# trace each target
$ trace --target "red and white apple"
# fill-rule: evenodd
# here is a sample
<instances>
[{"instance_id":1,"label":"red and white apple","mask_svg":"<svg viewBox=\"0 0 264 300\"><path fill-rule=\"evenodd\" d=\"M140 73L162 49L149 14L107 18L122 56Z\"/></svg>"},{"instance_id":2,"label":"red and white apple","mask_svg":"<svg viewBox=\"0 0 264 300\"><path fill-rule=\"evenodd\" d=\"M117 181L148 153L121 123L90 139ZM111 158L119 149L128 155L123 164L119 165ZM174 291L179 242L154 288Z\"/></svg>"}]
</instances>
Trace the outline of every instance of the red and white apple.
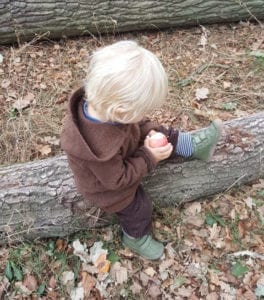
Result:
<instances>
[{"instance_id":1,"label":"red and white apple","mask_svg":"<svg viewBox=\"0 0 264 300\"><path fill-rule=\"evenodd\" d=\"M157 132L150 136L149 146L153 148L162 147L168 144L168 141L165 135L159 132Z\"/></svg>"}]
</instances>

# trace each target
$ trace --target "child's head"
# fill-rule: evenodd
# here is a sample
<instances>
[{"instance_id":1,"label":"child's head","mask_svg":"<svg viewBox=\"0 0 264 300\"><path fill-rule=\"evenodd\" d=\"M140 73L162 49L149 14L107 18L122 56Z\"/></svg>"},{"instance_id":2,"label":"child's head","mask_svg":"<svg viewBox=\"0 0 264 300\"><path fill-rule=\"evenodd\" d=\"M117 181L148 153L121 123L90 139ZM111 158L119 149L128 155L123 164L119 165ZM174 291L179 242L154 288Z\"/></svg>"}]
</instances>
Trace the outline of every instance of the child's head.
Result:
<instances>
[{"instance_id":1,"label":"child's head","mask_svg":"<svg viewBox=\"0 0 264 300\"><path fill-rule=\"evenodd\" d=\"M85 85L86 96L90 104L104 121L111 121L123 123L132 123L140 121L145 115L161 105L167 95L168 85L167 76L163 67L160 61L154 54L138 45L132 41L121 41L95 51L91 58Z\"/></svg>"}]
</instances>

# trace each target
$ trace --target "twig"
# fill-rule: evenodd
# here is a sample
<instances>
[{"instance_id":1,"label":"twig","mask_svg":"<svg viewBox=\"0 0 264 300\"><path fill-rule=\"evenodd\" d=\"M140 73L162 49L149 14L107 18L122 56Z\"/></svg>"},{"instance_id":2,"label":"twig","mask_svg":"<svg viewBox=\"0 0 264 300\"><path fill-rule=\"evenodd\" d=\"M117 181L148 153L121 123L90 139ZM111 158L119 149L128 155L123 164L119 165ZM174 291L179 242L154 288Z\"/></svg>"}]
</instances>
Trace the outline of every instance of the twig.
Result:
<instances>
[{"instance_id":1,"label":"twig","mask_svg":"<svg viewBox=\"0 0 264 300\"><path fill-rule=\"evenodd\" d=\"M211 67L220 68L229 69L230 67L226 65L220 64L213 64L209 63L207 64L203 64L198 67L192 74L184 79L178 81L178 84L181 86L186 86L190 84L194 79L195 75L200 74L205 70Z\"/></svg>"},{"instance_id":2,"label":"twig","mask_svg":"<svg viewBox=\"0 0 264 300\"><path fill-rule=\"evenodd\" d=\"M230 185L224 192L225 193L228 191L234 186L242 179L246 176L247 176L247 173L246 173L241 176Z\"/></svg>"},{"instance_id":3,"label":"twig","mask_svg":"<svg viewBox=\"0 0 264 300\"><path fill-rule=\"evenodd\" d=\"M247 250L243 251L241 251L229 254L228 253L228 257L232 257L247 256L251 257L251 258L264 260L264 255L254 252Z\"/></svg>"},{"instance_id":4,"label":"twig","mask_svg":"<svg viewBox=\"0 0 264 300\"><path fill-rule=\"evenodd\" d=\"M252 13L244 2L240 0L236 1L234 2L236 2L242 7L246 9L250 16L255 19L255 21L259 24L261 28L264 28L264 27L262 23L263 22L259 22L261 21Z\"/></svg>"}]
</instances>

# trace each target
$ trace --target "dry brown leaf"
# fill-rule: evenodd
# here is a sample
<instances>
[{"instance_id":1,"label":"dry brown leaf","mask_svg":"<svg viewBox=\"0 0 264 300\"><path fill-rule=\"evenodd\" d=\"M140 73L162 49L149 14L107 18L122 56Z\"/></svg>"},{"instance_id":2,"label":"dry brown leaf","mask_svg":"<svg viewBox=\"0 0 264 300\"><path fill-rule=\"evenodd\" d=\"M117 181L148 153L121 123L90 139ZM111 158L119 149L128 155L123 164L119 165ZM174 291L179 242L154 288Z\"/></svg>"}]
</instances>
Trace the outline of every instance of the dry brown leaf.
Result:
<instances>
[{"instance_id":1,"label":"dry brown leaf","mask_svg":"<svg viewBox=\"0 0 264 300\"><path fill-rule=\"evenodd\" d=\"M180 287L178 290L177 294L180 296L189 298L192 294L193 293L193 289L190 287L184 288L186 287Z\"/></svg>"},{"instance_id":2,"label":"dry brown leaf","mask_svg":"<svg viewBox=\"0 0 264 300\"><path fill-rule=\"evenodd\" d=\"M149 267L143 271L145 272L145 273L151 277L153 277L156 273L156 271L152 268L154 267Z\"/></svg>"},{"instance_id":3,"label":"dry brown leaf","mask_svg":"<svg viewBox=\"0 0 264 300\"><path fill-rule=\"evenodd\" d=\"M133 283L131 287L130 288L131 292L132 290L133 295L136 295L141 294L142 287L139 283L134 280L133 279Z\"/></svg>"},{"instance_id":4,"label":"dry brown leaf","mask_svg":"<svg viewBox=\"0 0 264 300\"><path fill-rule=\"evenodd\" d=\"M206 300L219 300L219 297L217 293L215 292L213 292L211 293L206 296Z\"/></svg>"},{"instance_id":5,"label":"dry brown leaf","mask_svg":"<svg viewBox=\"0 0 264 300\"><path fill-rule=\"evenodd\" d=\"M220 286L220 281L218 275L214 270L208 269L208 271L210 278L210 283L211 283L217 286Z\"/></svg>"},{"instance_id":6,"label":"dry brown leaf","mask_svg":"<svg viewBox=\"0 0 264 300\"><path fill-rule=\"evenodd\" d=\"M81 271L81 279L80 283L84 290L84 293L85 297L89 297L91 291L96 284L96 282L92 276L87 273L88 272L83 271L82 273Z\"/></svg>"},{"instance_id":7,"label":"dry brown leaf","mask_svg":"<svg viewBox=\"0 0 264 300\"><path fill-rule=\"evenodd\" d=\"M47 89L47 85L45 83L41 83L39 86L40 89L46 90Z\"/></svg>"},{"instance_id":8,"label":"dry brown leaf","mask_svg":"<svg viewBox=\"0 0 264 300\"><path fill-rule=\"evenodd\" d=\"M5 89L9 87L11 83L11 81L6 79L4 79L1 84L1 87Z\"/></svg>"},{"instance_id":9,"label":"dry brown leaf","mask_svg":"<svg viewBox=\"0 0 264 300\"><path fill-rule=\"evenodd\" d=\"M51 289L55 289L57 285L57 282L54 276L51 276L50 281L49 279L48 285Z\"/></svg>"},{"instance_id":10,"label":"dry brown leaf","mask_svg":"<svg viewBox=\"0 0 264 300\"><path fill-rule=\"evenodd\" d=\"M208 228L209 232L210 232L210 236L209 238L210 240L214 240L219 239L219 236L221 231L221 227L216 224L218 223L214 223L213 226Z\"/></svg>"},{"instance_id":11,"label":"dry brown leaf","mask_svg":"<svg viewBox=\"0 0 264 300\"><path fill-rule=\"evenodd\" d=\"M245 222L241 221L239 221L238 224L238 229L240 237L243 238L245 237L246 230L245 227Z\"/></svg>"},{"instance_id":12,"label":"dry brown leaf","mask_svg":"<svg viewBox=\"0 0 264 300\"><path fill-rule=\"evenodd\" d=\"M189 216L193 216L201 212L202 206L201 208L201 203L199 202L195 202L191 203L185 210L184 213Z\"/></svg>"},{"instance_id":13,"label":"dry brown leaf","mask_svg":"<svg viewBox=\"0 0 264 300\"><path fill-rule=\"evenodd\" d=\"M9 286L10 286L10 284L8 280L4 275L4 277L0 276L0 299L2 299L2 297L5 291L7 291Z\"/></svg>"},{"instance_id":14,"label":"dry brown leaf","mask_svg":"<svg viewBox=\"0 0 264 300\"><path fill-rule=\"evenodd\" d=\"M100 254L94 264L97 269L98 269L99 273L106 273L108 272L110 268L110 264L111 264L109 260L106 259L107 254L105 253L101 253L103 254Z\"/></svg>"},{"instance_id":15,"label":"dry brown leaf","mask_svg":"<svg viewBox=\"0 0 264 300\"><path fill-rule=\"evenodd\" d=\"M51 153L51 147L49 145L45 145L40 144L36 145L36 150L41 153L42 156L45 156Z\"/></svg>"},{"instance_id":16,"label":"dry brown leaf","mask_svg":"<svg viewBox=\"0 0 264 300\"><path fill-rule=\"evenodd\" d=\"M201 227L204 223L205 221L203 217L199 215L194 215L196 216L189 216L184 218L183 221L185 223L193 225L197 227Z\"/></svg>"},{"instance_id":17,"label":"dry brown leaf","mask_svg":"<svg viewBox=\"0 0 264 300\"><path fill-rule=\"evenodd\" d=\"M158 299L159 295L160 297L162 293L160 288L157 284L153 283L152 283L148 289L148 294L151 298L152 299Z\"/></svg>"},{"instance_id":18,"label":"dry brown leaf","mask_svg":"<svg viewBox=\"0 0 264 300\"><path fill-rule=\"evenodd\" d=\"M56 291L52 290L48 290L47 295L48 299L51 300L57 300L58 298L58 293ZM36 298L36 300L40 299L38 298Z\"/></svg>"},{"instance_id":19,"label":"dry brown leaf","mask_svg":"<svg viewBox=\"0 0 264 300\"><path fill-rule=\"evenodd\" d=\"M126 282L127 282L128 278L128 273L126 268L122 267L120 262L115 262L112 266L110 272L111 277L115 280L116 284L122 284Z\"/></svg>"},{"instance_id":20,"label":"dry brown leaf","mask_svg":"<svg viewBox=\"0 0 264 300\"><path fill-rule=\"evenodd\" d=\"M65 240L61 239L57 239L56 242L56 249L58 252L62 252L66 250L67 246L67 242Z\"/></svg>"},{"instance_id":21,"label":"dry brown leaf","mask_svg":"<svg viewBox=\"0 0 264 300\"><path fill-rule=\"evenodd\" d=\"M130 258L134 257L134 255L132 251L127 248L123 249L122 249L118 252L119 254L120 255L126 258Z\"/></svg>"},{"instance_id":22,"label":"dry brown leaf","mask_svg":"<svg viewBox=\"0 0 264 300\"><path fill-rule=\"evenodd\" d=\"M201 88L197 88L196 91L195 96L198 101L200 100L204 100L208 98L209 90L208 88L203 87Z\"/></svg>"},{"instance_id":23,"label":"dry brown leaf","mask_svg":"<svg viewBox=\"0 0 264 300\"><path fill-rule=\"evenodd\" d=\"M145 273L144 272L140 272L139 275L140 280L143 286L147 286L149 281L151 280L150 276L149 276Z\"/></svg>"},{"instance_id":24,"label":"dry brown leaf","mask_svg":"<svg viewBox=\"0 0 264 300\"><path fill-rule=\"evenodd\" d=\"M23 98L23 100L27 101L32 102L35 100L35 95L32 93L30 92L26 94Z\"/></svg>"},{"instance_id":25,"label":"dry brown leaf","mask_svg":"<svg viewBox=\"0 0 264 300\"><path fill-rule=\"evenodd\" d=\"M18 100L13 103L13 108L18 109L16 110L21 110L26 108L30 106L31 102L32 101L22 98L24 99L19 98Z\"/></svg>"},{"instance_id":26,"label":"dry brown leaf","mask_svg":"<svg viewBox=\"0 0 264 300\"><path fill-rule=\"evenodd\" d=\"M23 284L21 281L17 281L19 282L15 282L15 288L21 292L22 294L30 296L28 295L31 295L32 291L30 290L25 286Z\"/></svg>"},{"instance_id":27,"label":"dry brown leaf","mask_svg":"<svg viewBox=\"0 0 264 300\"><path fill-rule=\"evenodd\" d=\"M226 89L230 88L231 86L231 82L227 81L223 81L223 88Z\"/></svg>"},{"instance_id":28,"label":"dry brown leaf","mask_svg":"<svg viewBox=\"0 0 264 300\"><path fill-rule=\"evenodd\" d=\"M37 280L33 275L28 274L26 275L25 276L23 280L23 284L26 288L32 292L36 290L38 285Z\"/></svg>"},{"instance_id":29,"label":"dry brown leaf","mask_svg":"<svg viewBox=\"0 0 264 300\"><path fill-rule=\"evenodd\" d=\"M163 272L170 268L175 264L175 260L173 259L169 259L162 261L159 265L159 272Z\"/></svg>"}]
</instances>

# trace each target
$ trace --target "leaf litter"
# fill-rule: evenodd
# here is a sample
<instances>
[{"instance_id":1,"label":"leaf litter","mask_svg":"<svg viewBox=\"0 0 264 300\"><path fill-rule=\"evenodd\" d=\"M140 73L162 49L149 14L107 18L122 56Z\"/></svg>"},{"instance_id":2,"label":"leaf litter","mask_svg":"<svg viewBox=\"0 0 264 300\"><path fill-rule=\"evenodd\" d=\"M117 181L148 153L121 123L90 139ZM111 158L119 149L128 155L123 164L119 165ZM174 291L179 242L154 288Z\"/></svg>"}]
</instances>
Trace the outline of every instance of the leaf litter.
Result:
<instances>
[{"instance_id":1,"label":"leaf litter","mask_svg":"<svg viewBox=\"0 0 264 300\"><path fill-rule=\"evenodd\" d=\"M208 300L223 299L261 299L264 295L264 230L264 180L232 189L227 192L202 201L187 203L177 208L154 208L154 234L160 239L166 241L164 255L159 262L151 262L139 257L121 245L118 226L90 230L92 237L85 232L65 239L59 238L20 244L16 247L0 247L0 299L75 299L204 299ZM170 88L167 104L151 116L160 123L190 130L202 127L216 117L226 120L263 110L263 48L263 31L259 25L243 22L239 24L203 26L195 28L171 31L121 34L117 36L94 39L85 37L54 42L42 42L35 44L26 44L21 48L1 48L0 77L1 128L4 138L0 148L2 165L60 154L59 135L63 117L66 111L68 94L84 79L88 55L97 47L123 38L134 39L160 57L168 73Z\"/></svg>"}]
</instances>

